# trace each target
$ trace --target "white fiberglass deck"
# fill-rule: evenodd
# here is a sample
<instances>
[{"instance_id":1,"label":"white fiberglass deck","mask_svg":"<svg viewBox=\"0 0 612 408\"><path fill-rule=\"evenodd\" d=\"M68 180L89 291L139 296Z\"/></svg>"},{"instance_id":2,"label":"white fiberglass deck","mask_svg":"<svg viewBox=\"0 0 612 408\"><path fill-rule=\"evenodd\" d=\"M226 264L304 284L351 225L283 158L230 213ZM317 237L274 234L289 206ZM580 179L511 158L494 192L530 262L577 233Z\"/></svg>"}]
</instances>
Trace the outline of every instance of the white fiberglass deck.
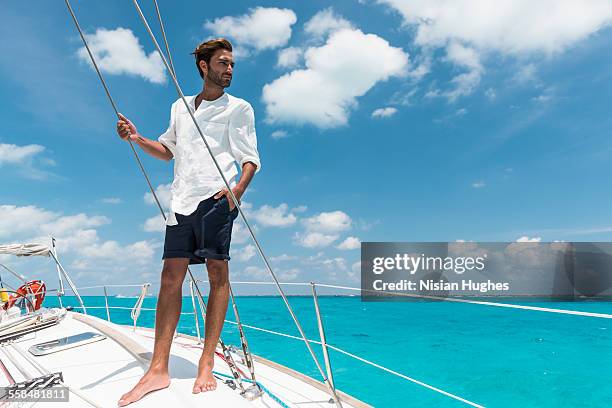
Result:
<instances>
[{"instance_id":1,"label":"white fiberglass deck","mask_svg":"<svg viewBox=\"0 0 612 408\"><path fill-rule=\"evenodd\" d=\"M69 312L58 324L4 343L0 348L2 361L17 383L47 373L62 372L65 383L91 402L84 401L76 394L70 393L70 404L64 402L61 406L96 406L109 407L116 406L118 399L135 384L145 371L153 348L154 334L151 329L120 326L95 317ZM240 395L239 390L235 390L218 379L218 386L215 391L196 394L191 392L202 347L195 337L180 335L174 339L171 351L170 366L171 384L169 388L152 393L130 406L151 407L169 406L186 407L198 406L261 407L297 406L334 408L324 384L284 367L260 358L255 358L255 370L258 380L269 392L251 402ZM34 356L28 352L29 346L85 332L103 333L107 339L41 356ZM342 393L341 398L344 407L366 407L367 405ZM227 365L220 357L215 356L215 372L231 375ZM248 374L248 368L241 363L241 356L234 354L239 369ZM60 403L43 402L44 406L60 406ZM5 375L0 386L9 385ZM281 403L269 394L274 395Z\"/></svg>"}]
</instances>

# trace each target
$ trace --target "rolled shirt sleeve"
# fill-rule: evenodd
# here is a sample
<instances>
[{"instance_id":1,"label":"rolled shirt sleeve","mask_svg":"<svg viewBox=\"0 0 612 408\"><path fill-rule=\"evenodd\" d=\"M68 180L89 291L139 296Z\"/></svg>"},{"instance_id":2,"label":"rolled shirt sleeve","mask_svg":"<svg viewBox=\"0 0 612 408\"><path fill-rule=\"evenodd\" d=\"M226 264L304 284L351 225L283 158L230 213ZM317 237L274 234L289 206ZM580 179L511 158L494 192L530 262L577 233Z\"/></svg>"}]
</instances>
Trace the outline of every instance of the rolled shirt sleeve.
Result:
<instances>
[{"instance_id":1,"label":"rolled shirt sleeve","mask_svg":"<svg viewBox=\"0 0 612 408\"><path fill-rule=\"evenodd\" d=\"M254 110L250 104L246 103L240 106L230 118L229 125L229 140L232 153L237 163L242 167L247 162L252 162L256 167L256 173L260 171L261 165L259 155L257 148L257 142L255 126Z\"/></svg>"},{"instance_id":2,"label":"rolled shirt sleeve","mask_svg":"<svg viewBox=\"0 0 612 408\"><path fill-rule=\"evenodd\" d=\"M176 155L176 146L177 140L175 120L175 115L174 113L176 105L176 101L171 108L170 121L169 126L165 133L162 134L157 140L170 150L174 158Z\"/></svg>"}]
</instances>

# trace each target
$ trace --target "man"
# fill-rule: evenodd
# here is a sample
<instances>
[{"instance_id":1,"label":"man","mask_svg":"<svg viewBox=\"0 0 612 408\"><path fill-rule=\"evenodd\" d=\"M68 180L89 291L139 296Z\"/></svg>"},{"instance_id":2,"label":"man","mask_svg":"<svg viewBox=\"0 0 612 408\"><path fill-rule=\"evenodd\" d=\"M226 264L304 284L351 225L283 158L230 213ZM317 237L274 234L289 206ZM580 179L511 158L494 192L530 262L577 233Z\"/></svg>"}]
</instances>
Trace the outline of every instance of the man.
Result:
<instances>
[{"instance_id":1,"label":"man","mask_svg":"<svg viewBox=\"0 0 612 408\"><path fill-rule=\"evenodd\" d=\"M180 315L182 296L182 284L189 264L206 264L210 286L205 325L205 343L198 367L198 374L193 387L193 393L215 390L216 381L213 375L214 353L223 325L228 303L229 291L228 266L230 241L233 221L238 213L218 171L182 100L178 99L172 106L169 129L155 141L146 138L139 134L134 124L122 115L117 124L118 135L126 141L128 137L147 153L162 160L175 160L170 213L167 220L163 257L164 261L156 315L154 352L149 369L135 386L119 400L119 406L125 406L140 399L149 392L168 387L170 383L168 368L169 354L173 336ZM225 93L224 89L230 86L234 66L231 43L223 38L203 42L194 52L197 68L204 81L203 90L197 95L186 98L203 133L236 198L240 200L255 173L260 169L252 107L248 102ZM242 169L239 181L235 182L238 172L235 161Z\"/></svg>"}]
</instances>

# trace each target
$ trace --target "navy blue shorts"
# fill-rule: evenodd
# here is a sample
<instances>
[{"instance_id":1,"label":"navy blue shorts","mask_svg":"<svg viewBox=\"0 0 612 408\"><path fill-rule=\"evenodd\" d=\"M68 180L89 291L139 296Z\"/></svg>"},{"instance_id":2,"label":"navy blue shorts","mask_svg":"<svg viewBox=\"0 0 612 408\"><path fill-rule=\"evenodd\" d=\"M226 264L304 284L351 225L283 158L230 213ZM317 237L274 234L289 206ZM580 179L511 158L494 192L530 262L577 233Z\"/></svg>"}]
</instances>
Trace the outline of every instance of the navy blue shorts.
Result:
<instances>
[{"instance_id":1,"label":"navy blue shorts","mask_svg":"<svg viewBox=\"0 0 612 408\"><path fill-rule=\"evenodd\" d=\"M196 210L190 215L175 214L178 224L173 226L166 226L163 259L174 258L190 258L190 264L198 264L205 263L205 259L230 260L229 252L233 222L238 214L238 209L229 210L229 202L225 196L219 199L211 197L200 202Z\"/></svg>"}]
</instances>

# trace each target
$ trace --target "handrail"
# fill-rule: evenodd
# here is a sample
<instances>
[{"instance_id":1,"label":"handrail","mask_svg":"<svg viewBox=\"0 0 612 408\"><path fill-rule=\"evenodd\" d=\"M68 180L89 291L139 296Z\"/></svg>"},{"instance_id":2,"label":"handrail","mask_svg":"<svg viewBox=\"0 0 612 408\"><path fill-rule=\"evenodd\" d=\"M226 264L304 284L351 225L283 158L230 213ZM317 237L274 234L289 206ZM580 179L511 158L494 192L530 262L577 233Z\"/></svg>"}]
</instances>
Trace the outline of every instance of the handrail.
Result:
<instances>
[{"instance_id":1,"label":"handrail","mask_svg":"<svg viewBox=\"0 0 612 408\"><path fill-rule=\"evenodd\" d=\"M457 298L449 298L426 295L398 293L396 292L370 290L352 287L328 284L316 283L317 287L329 288L387 294L414 298L419 299L424 299L462 303L474 304L479 305L527 310L590 317L612 319L612 314L591 312L579 311L568 309L548 308L533 306L485 301L481 301ZM88 289L116 287L142 287L142 284L116 284L114 285L100 285L80 287L75 288L81 290ZM276 285L272 282L242 281L232 281L232 284L247 284L270 285ZM280 282L280 285L307 286L312 284L303 282ZM57 292L58 289L47 289L44 293L51 292ZM196 279L196 281L203 282L209 282L206 280Z\"/></svg>"},{"instance_id":2,"label":"handrail","mask_svg":"<svg viewBox=\"0 0 612 408\"><path fill-rule=\"evenodd\" d=\"M355 287L316 283L317 287L331 288L355 291L394 295L419 299L423 299L482 305L487 306L508 308L537 311L562 314L601 318L612 319L612 314L579 311L567 309L549 308L516 304L485 301L480 301L467 299L426 295L401 293L395 292L364 289ZM233 281L232 284L248 284L271 285L274 283L268 282ZM310 286L310 283L300 282L292 282L290 283L280 283L283 285L289 285Z\"/></svg>"}]
</instances>

